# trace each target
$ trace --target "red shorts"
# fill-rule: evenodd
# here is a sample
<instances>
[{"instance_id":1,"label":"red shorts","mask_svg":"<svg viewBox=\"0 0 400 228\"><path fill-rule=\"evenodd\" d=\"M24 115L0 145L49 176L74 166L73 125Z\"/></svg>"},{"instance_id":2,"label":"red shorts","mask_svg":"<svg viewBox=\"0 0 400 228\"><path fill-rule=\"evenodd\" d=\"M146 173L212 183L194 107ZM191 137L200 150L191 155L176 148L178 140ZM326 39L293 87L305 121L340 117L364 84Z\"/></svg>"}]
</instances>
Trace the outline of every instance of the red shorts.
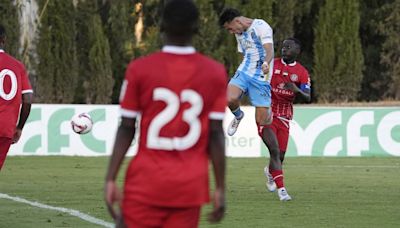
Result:
<instances>
[{"instance_id":1,"label":"red shorts","mask_svg":"<svg viewBox=\"0 0 400 228\"><path fill-rule=\"evenodd\" d=\"M9 149L11 144L12 140L11 138L1 137L0 138L0 171L4 163Z\"/></svg>"},{"instance_id":2,"label":"red shorts","mask_svg":"<svg viewBox=\"0 0 400 228\"><path fill-rule=\"evenodd\" d=\"M279 147L281 153L285 153L287 149L289 134L289 123L286 121L282 120L277 117L274 116L274 118L272 124L265 127L272 129L276 136L278 141Z\"/></svg>"},{"instance_id":3,"label":"red shorts","mask_svg":"<svg viewBox=\"0 0 400 228\"><path fill-rule=\"evenodd\" d=\"M124 200L122 206L122 212L125 225L129 228L133 227L136 228L148 228L152 227L175 228L191 228L198 227L199 220L200 214L200 206L195 207L181 208L160 207L146 204L135 201L129 200L131 201Z\"/></svg>"}]
</instances>

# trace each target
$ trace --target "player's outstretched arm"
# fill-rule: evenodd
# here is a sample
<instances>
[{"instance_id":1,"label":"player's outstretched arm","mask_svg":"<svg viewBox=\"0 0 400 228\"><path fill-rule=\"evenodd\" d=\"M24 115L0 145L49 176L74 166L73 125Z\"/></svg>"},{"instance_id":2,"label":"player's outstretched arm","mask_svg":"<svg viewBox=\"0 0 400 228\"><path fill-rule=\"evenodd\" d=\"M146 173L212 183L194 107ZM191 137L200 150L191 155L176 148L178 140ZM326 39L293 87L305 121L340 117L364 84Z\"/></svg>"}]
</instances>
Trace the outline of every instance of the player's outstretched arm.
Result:
<instances>
[{"instance_id":1,"label":"player's outstretched arm","mask_svg":"<svg viewBox=\"0 0 400 228\"><path fill-rule=\"evenodd\" d=\"M117 187L115 181L122 162L131 144L135 134L135 128L136 118L126 118L122 117L121 123L119 127L117 132L112 154L110 160L106 176L105 185L105 199L107 207L109 211L114 220L118 220L119 216L114 209L114 203L121 201L121 194Z\"/></svg>"},{"instance_id":2,"label":"player's outstretched arm","mask_svg":"<svg viewBox=\"0 0 400 228\"><path fill-rule=\"evenodd\" d=\"M17 143L19 140L21 136L22 132L22 130L29 116L31 108L31 105L33 101L33 94L31 93L26 93L22 95L22 102L20 112L19 119L14 136L13 137L12 143Z\"/></svg>"},{"instance_id":3,"label":"player's outstretched arm","mask_svg":"<svg viewBox=\"0 0 400 228\"><path fill-rule=\"evenodd\" d=\"M213 165L213 169L216 183L215 193L214 191L213 200L214 206L213 210L209 215L209 222L216 222L220 221L223 217L225 212L225 162L225 142L222 124L222 120L210 120L209 148L210 159Z\"/></svg>"}]
</instances>

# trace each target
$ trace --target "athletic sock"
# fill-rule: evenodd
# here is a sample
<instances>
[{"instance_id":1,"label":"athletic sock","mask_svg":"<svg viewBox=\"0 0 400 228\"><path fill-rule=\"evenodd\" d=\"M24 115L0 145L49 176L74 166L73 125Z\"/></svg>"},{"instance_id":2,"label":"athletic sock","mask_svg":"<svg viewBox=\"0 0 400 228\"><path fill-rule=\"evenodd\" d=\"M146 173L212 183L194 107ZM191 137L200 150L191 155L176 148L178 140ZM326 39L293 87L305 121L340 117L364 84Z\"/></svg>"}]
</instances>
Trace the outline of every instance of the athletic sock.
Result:
<instances>
[{"instance_id":1,"label":"athletic sock","mask_svg":"<svg viewBox=\"0 0 400 228\"><path fill-rule=\"evenodd\" d=\"M236 110L232 111L232 112L236 119L238 119L238 120L243 118L244 114L242 110L241 110L239 106Z\"/></svg>"},{"instance_id":2,"label":"athletic sock","mask_svg":"<svg viewBox=\"0 0 400 228\"><path fill-rule=\"evenodd\" d=\"M278 189L284 187L283 176L283 171L281 170L273 170L270 168L269 170L276 184Z\"/></svg>"}]
</instances>

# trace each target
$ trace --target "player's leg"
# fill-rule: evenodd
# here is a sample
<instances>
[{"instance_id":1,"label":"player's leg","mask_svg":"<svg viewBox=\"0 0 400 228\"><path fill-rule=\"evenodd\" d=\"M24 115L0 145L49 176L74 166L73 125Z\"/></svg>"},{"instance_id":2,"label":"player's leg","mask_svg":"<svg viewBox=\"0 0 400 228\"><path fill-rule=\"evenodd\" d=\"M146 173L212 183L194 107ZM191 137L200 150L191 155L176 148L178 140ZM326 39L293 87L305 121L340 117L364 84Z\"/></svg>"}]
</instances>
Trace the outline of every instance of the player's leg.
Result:
<instances>
[{"instance_id":1,"label":"player's leg","mask_svg":"<svg viewBox=\"0 0 400 228\"><path fill-rule=\"evenodd\" d=\"M273 120L277 128L277 132L276 134L279 146L280 154L280 158L282 169L282 176L283 174L283 162L285 155L287 147L289 134L289 123L285 122L280 119L277 118ZM291 198L288 194L285 187L280 188L278 186L278 194L280 198L280 200L284 201L291 200ZM282 177L282 185L283 183L283 175Z\"/></svg>"},{"instance_id":2,"label":"player's leg","mask_svg":"<svg viewBox=\"0 0 400 228\"><path fill-rule=\"evenodd\" d=\"M240 122L244 116L244 112L240 109L240 100L247 87L246 82L245 75L239 75L241 74L237 71L230 81L228 85L227 91L228 101L228 106L234 116L234 118L231 122L228 127L227 134L230 136L234 135L240 123Z\"/></svg>"},{"instance_id":3,"label":"player's leg","mask_svg":"<svg viewBox=\"0 0 400 228\"><path fill-rule=\"evenodd\" d=\"M287 201L292 199L288 194L286 189L284 185L284 178L281 160L281 155L280 150L278 144L278 140L275 134L271 128L259 126L259 132L262 139L268 148L270 153L269 172L275 182L278 193L279 199L282 201Z\"/></svg>"},{"instance_id":4,"label":"player's leg","mask_svg":"<svg viewBox=\"0 0 400 228\"><path fill-rule=\"evenodd\" d=\"M285 201L291 199L289 195L288 195L284 186L282 166L280 158L280 152L277 138L275 134L272 129L267 127L271 124L273 119L271 109L270 107L271 103L271 88L269 84L263 81L252 80L249 88L249 96L252 103L256 108L256 121L258 128L258 132L263 141L267 147L270 153L269 172L272 176L275 182L278 189L278 194L281 201Z\"/></svg>"},{"instance_id":5,"label":"player's leg","mask_svg":"<svg viewBox=\"0 0 400 228\"><path fill-rule=\"evenodd\" d=\"M284 161L288 143L289 135L289 131L290 127L289 125L289 121L278 119L276 119L276 120L278 131L277 135L280 152L280 159L283 167L283 161ZM275 123L275 118L274 121Z\"/></svg>"},{"instance_id":6,"label":"player's leg","mask_svg":"<svg viewBox=\"0 0 400 228\"><path fill-rule=\"evenodd\" d=\"M269 192L274 192L277 188L276 184L270 172L269 171L269 165L266 165L264 169L264 173L266 177L266 186ZM267 128L271 128L273 132L274 132L276 136L278 132L277 131L278 129L276 125L276 119L273 119L273 120L272 124L265 126ZM279 145L279 140L278 143Z\"/></svg>"},{"instance_id":7,"label":"player's leg","mask_svg":"<svg viewBox=\"0 0 400 228\"><path fill-rule=\"evenodd\" d=\"M11 138L0 137L0 170L1 170L3 166L8 152L11 144L12 140Z\"/></svg>"},{"instance_id":8,"label":"player's leg","mask_svg":"<svg viewBox=\"0 0 400 228\"><path fill-rule=\"evenodd\" d=\"M198 227L199 220L200 214L200 206L196 206L198 207L182 208L171 208L167 218L164 221L163 228L178 228L176 227L185 228L191 228Z\"/></svg>"}]
</instances>

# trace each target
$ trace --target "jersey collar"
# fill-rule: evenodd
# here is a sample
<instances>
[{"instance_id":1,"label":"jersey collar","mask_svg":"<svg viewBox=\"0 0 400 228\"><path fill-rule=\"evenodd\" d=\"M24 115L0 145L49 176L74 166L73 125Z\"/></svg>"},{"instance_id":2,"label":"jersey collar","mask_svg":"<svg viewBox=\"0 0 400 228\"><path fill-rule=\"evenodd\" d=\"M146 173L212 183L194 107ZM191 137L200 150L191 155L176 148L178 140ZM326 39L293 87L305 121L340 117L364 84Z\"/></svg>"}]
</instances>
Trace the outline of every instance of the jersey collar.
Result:
<instances>
[{"instance_id":1,"label":"jersey collar","mask_svg":"<svg viewBox=\"0 0 400 228\"><path fill-rule=\"evenodd\" d=\"M166 45L162 47L162 52L174 54L184 55L187 54L194 54L196 51L194 47L190 46L180 46Z\"/></svg>"},{"instance_id":2,"label":"jersey collar","mask_svg":"<svg viewBox=\"0 0 400 228\"><path fill-rule=\"evenodd\" d=\"M292 62L294 63L286 64L283 59L282 57L281 59L281 63L285 65L292 66L294 66L298 63L296 61Z\"/></svg>"}]
</instances>

